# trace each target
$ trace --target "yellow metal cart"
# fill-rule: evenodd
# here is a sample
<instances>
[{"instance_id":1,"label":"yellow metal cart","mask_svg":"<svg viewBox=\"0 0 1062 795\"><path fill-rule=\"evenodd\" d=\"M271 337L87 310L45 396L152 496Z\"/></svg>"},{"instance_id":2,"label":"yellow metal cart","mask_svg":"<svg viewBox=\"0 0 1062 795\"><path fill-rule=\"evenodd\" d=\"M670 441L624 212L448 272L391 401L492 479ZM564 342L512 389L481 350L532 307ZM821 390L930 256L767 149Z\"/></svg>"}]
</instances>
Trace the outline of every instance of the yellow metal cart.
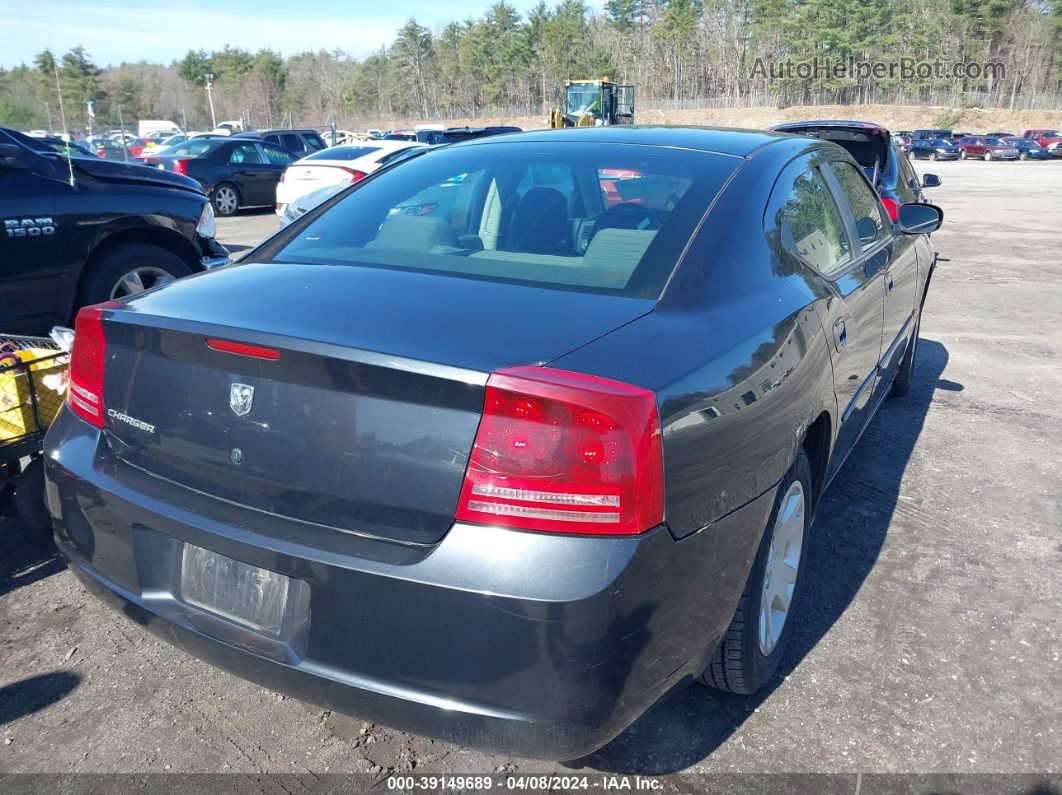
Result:
<instances>
[{"instance_id":1,"label":"yellow metal cart","mask_svg":"<svg viewBox=\"0 0 1062 795\"><path fill-rule=\"evenodd\" d=\"M0 335L0 507L13 497L23 524L32 530L46 531L51 526L44 502L44 486L42 452L44 434L65 398L69 354L50 338Z\"/></svg>"}]
</instances>

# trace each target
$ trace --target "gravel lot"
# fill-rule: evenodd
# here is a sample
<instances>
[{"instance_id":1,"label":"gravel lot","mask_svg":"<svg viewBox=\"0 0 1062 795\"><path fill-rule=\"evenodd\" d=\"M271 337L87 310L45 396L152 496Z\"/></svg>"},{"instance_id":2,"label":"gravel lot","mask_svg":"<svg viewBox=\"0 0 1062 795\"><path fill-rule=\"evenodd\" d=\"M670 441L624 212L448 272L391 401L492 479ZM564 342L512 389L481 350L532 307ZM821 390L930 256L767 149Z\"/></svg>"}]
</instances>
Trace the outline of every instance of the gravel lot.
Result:
<instances>
[{"instance_id":1,"label":"gravel lot","mask_svg":"<svg viewBox=\"0 0 1062 795\"><path fill-rule=\"evenodd\" d=\"M693 687L662 702L607 748L579 763L584 770L656 774L679 772L798 772L1033 773L1062 771L1062 509L1062 408L1062 160L1048 163L916 163L944 179L932 196L946 211L946 226L934 239L942 259L926 307L914 387L905 399L886 403L822 505L813 535L809 588L783 678L751 700ZM274 694L177 652L88 596L47 547L28 543L10 512L0 513L0 771L85 772L237 771L266 774L341 772L536 772L572 769L541 762L496 757L397 732ZM272 210L219 220L220 237L234 248L251 245L276 228Z\"/></svg>"}]
</instances>

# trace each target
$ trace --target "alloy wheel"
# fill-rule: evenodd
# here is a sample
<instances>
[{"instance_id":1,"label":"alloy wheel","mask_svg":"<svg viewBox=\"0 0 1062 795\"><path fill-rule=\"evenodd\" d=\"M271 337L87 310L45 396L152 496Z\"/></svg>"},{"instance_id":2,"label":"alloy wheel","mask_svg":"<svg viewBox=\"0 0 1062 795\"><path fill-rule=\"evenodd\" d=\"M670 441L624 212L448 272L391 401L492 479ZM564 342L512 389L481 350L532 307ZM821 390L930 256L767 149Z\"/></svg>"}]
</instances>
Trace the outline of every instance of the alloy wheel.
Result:
<instances>
[{"instance_id":1,"label":"alloy wheel","mask_svg":"<svg viewBox=\"0 0 1062 795\"><path fill-rule=\"evenodd\" d=\"M222 186L215 191L215 203L220 214L226 216L234 214L238 208L238 199L234 189L226 186Z\"/></svg>"},{"instance_id":2,"label":"alloy wheel","mask_svg":"<svg viewBox=\"0 0 1062 795\"><path fill-rule=\"evenodd\" d=\"M149 289L175 281L175 277L170 273L160 268L152 266L142 266L129 271L116 282L110 293L110 299L116 299L131 296Z\"/></svg>"},{"instance_id":3,"label":"alloy wheel","mask_svg":"<svg viewBox=\"0 0 1062 795\"><path fill-rule=\"evenodd\" d=\"M767 656L773 651L779 640L792 607L792 599L798 575L804 538L805 514L805 496L801 480L795 480L789 487L781 501L768 550L760 602L758 636L760 653Z\"/></svg>"}]
</instances>

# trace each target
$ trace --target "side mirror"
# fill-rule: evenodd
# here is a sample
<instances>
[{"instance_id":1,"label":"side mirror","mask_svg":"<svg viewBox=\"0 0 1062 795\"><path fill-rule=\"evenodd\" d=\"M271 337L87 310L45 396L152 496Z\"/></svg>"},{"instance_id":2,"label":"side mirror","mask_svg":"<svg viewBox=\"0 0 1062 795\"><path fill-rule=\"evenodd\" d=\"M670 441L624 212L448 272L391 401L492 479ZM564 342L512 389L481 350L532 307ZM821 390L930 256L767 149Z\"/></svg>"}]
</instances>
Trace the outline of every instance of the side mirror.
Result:
<instances>
[{"instance_id":1,"label":"side mirror","mask_svg":"<svg viewBox=\"0 0 1062 795\"><path fill-rule=\"evenodd\" d=\"M922 187L925 188L933 188L940 187L942 183L941 179L936 174L923 174Z\"/></svg>"},{"instance_id":2,"label":"side mirror","mask_svg":"<svg viewBox=\"0 0 1062 795\"><path fill-rule=\"evenodd\" d=\"M24 155L24 151L19 145L8 143L0 143L0 167L6 167L23 168L27 167L27 162Z\"/></svg>"},{"instance_id":3,"label":"side mirror","mask_svg":"<svg viewBox=\"0 0 1062 795\"><path fill-rule=\"evenodd\" d=\"M943 211L935 205L920 203L907 203L899 207L897 224L901 232L911 235L922 234L929 234L939 229L943 220Z\"/></svg>"},{"instance_id":4,"label":"side mirror","mask_svg":"<svg viewBox=\"0 0 1062 795\"><path fill-rule=\"evenodd\" d=\"M876 239L878 232L877 224L869 217L860 218L856 223L856 230L861 242L865 244L871 243Z\"/></svg>"}]
</instances>

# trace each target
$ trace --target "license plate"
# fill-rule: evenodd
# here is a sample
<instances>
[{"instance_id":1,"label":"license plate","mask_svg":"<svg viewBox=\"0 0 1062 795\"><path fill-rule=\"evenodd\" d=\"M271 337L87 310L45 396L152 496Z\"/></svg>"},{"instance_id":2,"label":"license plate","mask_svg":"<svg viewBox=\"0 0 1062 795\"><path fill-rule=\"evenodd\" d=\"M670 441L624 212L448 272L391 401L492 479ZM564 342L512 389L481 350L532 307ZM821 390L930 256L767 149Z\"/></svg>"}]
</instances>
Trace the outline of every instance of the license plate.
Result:
<instances>
[{"instance_id":1,"label":"license plate","mask_svg":"<svg viewBox=\"0 0 1062 795\"><path fill-rule=\"evenodd\" d=\"M276 635L280 633L292 579L278 573L238 561L200 547L185 544L182 557L180 588L182 601L249 627Z\"/></svg>"}]
</instances>

